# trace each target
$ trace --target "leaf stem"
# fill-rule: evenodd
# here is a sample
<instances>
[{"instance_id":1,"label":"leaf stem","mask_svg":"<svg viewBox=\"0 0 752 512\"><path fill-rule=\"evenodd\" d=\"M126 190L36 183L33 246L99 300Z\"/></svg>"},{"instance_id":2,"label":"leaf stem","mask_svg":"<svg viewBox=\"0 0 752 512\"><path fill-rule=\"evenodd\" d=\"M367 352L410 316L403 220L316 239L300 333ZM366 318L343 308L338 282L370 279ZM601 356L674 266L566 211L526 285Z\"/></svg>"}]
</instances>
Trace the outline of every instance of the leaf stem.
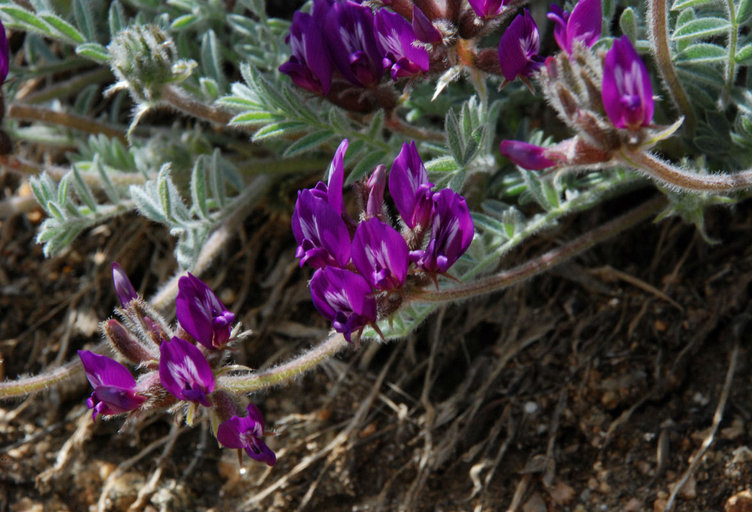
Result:
<instances>
[{"instance_id":1,"label":"leaf stem","mask_svg":"<svg viewBox=\"0 0 752 512\"><path fill-rule=\"evenodd\" d=\"M103 134L109 137L116 138L122 142L126 142L125 132L121 129L115 126L97 121L92 118L75 114L51 110L39 106L21 103L12 103L8 111L8 116L15 119L26 121L36 121L68 127L92 134Z\"/></svg>"},{"instance_id":2,"label":"leaf stem","mask_svg":"<svg viewBox=\"0 0 752 512\"><path fill-rule=\"evenodd\" d=\"M704 175L686 171L667 162L648 152L627 150L621 153L621 160L628 165L671 187L687 190L698 191L732 192L752 187L752 168L732 174L727 173L709 174Z\"/></svg>"},{"instance_id":3,"label":"leaf stem","mask_svg":"<svg viewBox=\"0 0 752 512\"><path fill-rule=\"evenodd\" d=\"M161 100L181 112L190 116L205 120L221 127L227 127L233 116L230 112L206 104L193 98L180 89L170 85L166 85L161 92ZM233 126L233 128L242 128L242 126ZM254 127L251 131L255 131Z\"/></svg>"},{"instance_id":4,"label":"leaf stem","mask_svg":"<svg viewBox=\"0 0 752 512\"><path fill-rule=\"evenodd\" d=\"M672 60L669 42L667 4L668 0L648 0L647 4L648 24L654 57L659 71L669 93L680 112L685 117L684 128L686 133L690 136L694 134L696 123L695 113L687 95L679 79Z\"/></svg>"},{"instance_id":5,"label":"leaf stem","mask_svg":"<svg viewBox=\"0 0 752 512\"><path fill-rule=\"evenodd\" d=\"M645 203L625 214L602 225L597 228L578 237L562 246L549 251L538 257L528 261L518 266L475 281L444 290L422 290L407 299L418 302L447 302L461 300L501 290L544 272L586 251L595 245L651 217L668 204L665 196L659 196Z\"/></svg>"}]
</instances>

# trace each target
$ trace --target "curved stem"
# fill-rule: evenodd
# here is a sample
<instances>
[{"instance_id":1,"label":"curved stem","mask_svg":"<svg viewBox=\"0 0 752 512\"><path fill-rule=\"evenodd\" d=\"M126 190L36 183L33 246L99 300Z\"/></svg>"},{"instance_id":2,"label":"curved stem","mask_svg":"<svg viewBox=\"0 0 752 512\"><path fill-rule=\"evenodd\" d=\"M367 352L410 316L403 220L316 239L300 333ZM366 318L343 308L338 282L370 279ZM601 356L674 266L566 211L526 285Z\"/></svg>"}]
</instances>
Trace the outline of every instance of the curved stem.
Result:
<instances>
[{"instance_id":1,"label":"curved stem","mask_svg":"<svg viewBox=\"0 0 752 512\"><path fill-rule=\"evenodd\" d=\"M109 137L116 138L122 142L126 142L125 132L121 129L112 125L100 122L88 117L70 113L55 111L34 105L14 103L9 106L8 116L15 119L26 121L38 121L68 127L92 134L103 134Z\"/></svg>"},{"instance_id":2,"label":"curved stem","mask_svg":"<svg viewBox=\"0 0 752 512\"><path fill-rule=\"evenodd\" d=\"M255 373L221 377L217 381L217 387L236 393L249 393L282 384L299 377L304 373L316 367L324 361L329 359L349 345L341 333L334 333L318 345L295 358L278 366Z\"/></svg>"},{"instance_id":3,"label":"curved stem","mask_svg":"<svg viewBox=\"0 0 752 512\"><path fill-rule=\"evenodd\" d=\"M649 201L629 212L589 232L582 235L562 246L547 252L540 256L518 266L478 280L470 283L459 285L450 289L434 291L423 290L407 299L418 302L445 302L461 300L501 290L541 273L582 253L597 244L651 217L667 204L667 200L663 195Z\"/></svg>"},{"instance_id":4,"label":"curved stem","mask_svg":"<svg viewBox=\"0 0 752 512\"><path fill-rule=\"evenodd\" d=\"M694 134L696 119L694 111L686 92L680 82L671 57L669 42L668 27L667 0L648 0L648 24L653 53L656 60L658 70L662 77L668 91L680 112L685 118L684 128L690 136Z\"/></svg>"},{"instance_id":5,"label":"curved stem","mask_svg":"<svg viewBox=\"0 0 752 512\"><path fill-rule=\"evenodd\" d=\"M732 174L725 173L704 175L686 171L660 159L654 155L647 152L637 151L623 151L620 156L620 160L630 166L671 187L694 191L706 191L729 192L736 191L752 187L752 168Z\"/></svg>"}]
</instances>

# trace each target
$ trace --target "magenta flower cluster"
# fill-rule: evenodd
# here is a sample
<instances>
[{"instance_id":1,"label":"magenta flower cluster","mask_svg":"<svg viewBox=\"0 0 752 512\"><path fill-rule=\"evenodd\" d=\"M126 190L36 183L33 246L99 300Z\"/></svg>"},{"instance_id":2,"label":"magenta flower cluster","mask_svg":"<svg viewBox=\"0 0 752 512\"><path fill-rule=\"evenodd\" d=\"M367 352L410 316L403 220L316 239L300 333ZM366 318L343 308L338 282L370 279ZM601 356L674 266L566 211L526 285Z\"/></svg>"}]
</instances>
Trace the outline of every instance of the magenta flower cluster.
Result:
<instances>
[{"instance_id":1,"label":"magenta flower cluster","mask_svg":"<svg viewBox=\"0 0 752 512\"><path fill-rule=\"evenodd\" d=\"M210 362L219 360L219 352L230 339L232 324L235 318L208 286L190 273L180 278L176 303L176 314L179 326L176 336L166 339L164 331L154 319L143 313L144 305L121 266L115 262L112 267L114 285L125 315L143 326L154 346L147 342L137 341L116 319L105 323L105 331L115 347L124 355L147 370L138 381L123 364L106 356L83 350L78 352L88 379L94 390L87 402L95 420L97 415L109 416L148 408L169 407L180 401L208 408L221 422L216 436L223 447L244 448L251 457L271 465L276 461L275 454L263 443L264 421L257 407L250 403L244 416L239 415L233 401L223 394L216 395L214 371Z\"/></svg>"},{"instance_id":2,"label":"magenta flower cluster","mask_svg":"<svg viewBox=\"0 0 752 512\"><path fill-rule=\"evenodd\" d=\"M386 167L379 165L362 187L364 208L359 221L355 222L346 212L343 198L344 158L349 142L343 139L330 165L328 183L319 182L312 188L299 191L292 219L292 230L298 245L296 252L301 264L316 269L310 283L313 303L319 312L333 323L333 327L350 341L353 333L368 325L374 325L380 314L388 314L390 299L404 287L409 277L435 279L438 274L444 274L468 248L474 235L474 228L465 199L450 189L435 191L414 143L405 144L393 163L387 180ZM384 193L387 185L403 226L400 232L391 224L384 201Z\"/></svg>"},{"instance_id":3,"label":"magenta flower cluster","mask_svg":"<svg viewBox=\"0 0 752 512\"><path fill-rule=\"evenodd\" d=\"M353 86L367 88L377 85L385 74L396 80L426 72L429 67L429 55L417 34L427 33L427 37L432 38L437 34L430 31L431 25L418 15L413 24L398 14L382 9L374 13L369 7L347 0L314 0L312 14L295 12L288 40L292 54L289 60L280 67L280 71L290 76L295 84L310 91L324 95L329 94L334 78L341 77Z\"/></svg>"}]
</instances>

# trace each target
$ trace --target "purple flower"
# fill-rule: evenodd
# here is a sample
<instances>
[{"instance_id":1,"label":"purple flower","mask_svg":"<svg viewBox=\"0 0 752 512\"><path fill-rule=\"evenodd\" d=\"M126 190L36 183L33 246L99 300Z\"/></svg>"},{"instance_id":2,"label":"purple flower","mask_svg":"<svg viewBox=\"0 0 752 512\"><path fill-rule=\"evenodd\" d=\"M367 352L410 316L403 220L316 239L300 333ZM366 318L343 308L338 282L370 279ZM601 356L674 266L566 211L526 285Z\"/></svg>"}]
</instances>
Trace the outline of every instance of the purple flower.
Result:
<instances>
[{"instance_id":1,"label":"purple flower","mask_svg":"<svg viewBox=\"0 0 752 512\"><path fill-rule=\"evenodd\" d=\"M350 235L342 217L327 201L316 196L315 192L308 188L299 192L292 219L292 230L298 245L296 252L296 257L300 258L300 267L307 263L314 268L319 268L331 265L345 267L350 259Z\"/></svg>"},{"instance_id":2,"label":"purple flower","mask_svg":"<svg viewBox=\"0 0 752 512\"><path fill-rule=\"evenodd\" d=\"M352 247L352 260L359 273L364 276L371 286L380 290L389 290L400 288L405 282L408 264L408 247L406 241L395 229L375 217L360 223L354 235Z\"/></svg>"},{"instance_id":3,"label":"purple flower","mask_svg":"<svg viewBox=\"0 0 752 512\"><path fill-rule=\"evenodd\" d=\"M468 248L473 238L474 232L474 226L465 199L450 189L444 189L433 195L435 205L430 240L425 250L412 251L410 257L418 266L428 273L445 273Z\"/></svg>"},{"instance_id":4,"label":"purple flower","mask_svg":"<svg viewBox=\"0 0 752 512\"><path fill-rule=\"evenodd\" d=\"M374 170L368 179L365 187L367 195L365 218L382 217L384 209L384 193L386 185L386 167L383 165L378 165Z\"/></svg>"},{"instance_id":5,"label":"purple flower","mask_svg":"<svg viewBox=\"0 0 752 512\"><path fill-rule=\"evenodd\" d=\"M137 294L127 275L118 262L112 262L112 273L115 290L121 304L124 308L133 299L137 298Z\"/></svg>"},{"instance_id":6,"label":"purple flower","mask_svg":"<svg viewBox=\"0 0 752 512\"><path fill-rule=\"evenodd\" d=\"M494 17L500 14L506 2L505 0L467 0L478 17L485 19Z\"/></svg>"},{"instance_id":7,"label":"purple flower","mask_svg":"<svg viewBox=\"0 0 752 512\"><path fill-rule=\"evenodd\" d=\"M115 415L137 409L147 398L136 394L136 381L127 368L120 363L108 357L96 354L89 351L79 350L78 353L84 368L86 376L94 390L87 402L88 409L93 409L92 419L96 419L97 414L106 415Z\"/></svg>"},{"instance_id":8,"label":"purple flower","mask_svg":"<svg viewBox=\"0 0 752 512\"><path fill-rule=\"evenodd\" d=\"M319 0L314 3L314 19L318 18L320 12L327 10L324 25L324 37L335 65L341 74L354 85L362 87L369 87L378 83L383 75L382 60L385 54L375 35L374 18L373 14L369 8L351 1L340 1L332 3L326 10L328 0Z\"/></svg>"},{"instance_id":9,"label":"purple flower","mask_svg":"<svg viewBox=\"0 0 752 512\"><path fill-rule=\"evenodd\" d=\"M310 14L297 11L293 15L293 20L287 40L291 49L291 57L278 69L283 73L288 74L296 85L313 92L325 95L330 91L332 75L332 65L326 45L321 31L321 27L315 23L313 18Z\"/></svg>"},{"instance_id":10,"label":"purple flower","mask_svg":"<svg viewBox=\"0 0 752 512\"><path fill-rule=\"evenodd\" d=\"M170 393L179 399L194 402L209 407L211 403L206 396L213 391L215 383L213 373L208 362L198 347L183 339L174 337L169 341L163 342L160 346L159 377L163 387Z\"/></svg>"},{"instance_id":11,"label":"purple flower","mask_svg":"<svg viewBox=\"0 0 752 512\"><path fill-rule=\"evenodd\" d=\"M409 77L429 70L429 58L427 50L423 47L414 45L418 40L410 23L400 15L389 11L385 9L381 9L376 13L375 24L378 40L385 51L383 62L384 69L390 71L391 78L395 81L403 77Z\"/></svg>"},{"instance_id":12,"label":"purple flower","mask_svg":"<svg viewBox=\"0 0 752 512\"><path fill-rule=\"evenodd\" d=\"M501 36L498 52L502 73L507 81L512 81L519 75L525 77L529 76L535 71L542 66L543 60L538 54L540 46L539 31L528 9L524 9L523 14L517 16Z\"/></svg>"},{"instance_id":13,"label":"purple flower","mask_svg":"<svg viewBox=\"0 0 752 512\"><path fill-rule=\"evenodd\" d=\"M556 165L556 161L550 159L545 156L546 148L520 141L510 140L503 140L500 145L501 154L517 165L526 169L533 170L539 170Z\"/></svg>"},{"instance_id":14,"label":"purple flower","mask_svg":"<svg viewBox=\"0 0 752 512\"><path fill-rule=\"evenodd\" d=\"M234 416L220 425L217 431L217 439L222 446L237 449L243 448L251 458L265 463L273 467L276 462L276 455L262 440L265 430L263 416L257 406L251 403L247 407L248 414L242 417Z\"/></svg>"},{"instance_id":15,"label":"purple flower","mask_svg":"<svg viewBox=\"0 0 752 512\"><path fill-rule=\"evenodd\" d=\"M443 37L440 31L435 27L431 21L417 5L413 5L412 18L412 27L415 34L418 38L421 41L432 44L438 44L442 42Z\"/></svg>"},{"instance_id":16,"label":"purple flower","mask_svg":"<svg viewBox=\"0 0 752 512\"><path fill-rule=\"evenodd\" d=\"M652 121L654 107L652 87L646 67L635 50L627 36L614 40L612 48L607 52L603 66L602 98L605 110L612 123L618 128L627 128L631 130L636 130L643 126L649 125Z\"/></svg>"},{"instance_id":17,"label":"purple flower","mask_svg":"<svg viewBox=\"0 0 752 512\"><path fill-rule=\"evenodd\" d=\"M0 22L0 85L4 82L7 77L9 70L9 65L10 59L8 42L6 33L2 22Z\"/></svg>"},{"instance_id":18,"label":"purple flower","mask_svg":"<svg viewBox=\"0 0 752 512\"><path fill-rule=\"evenodd\" d=\"M332 322L335 330L343 334L349 343L353 331L357 331L377 319L376 303L372 295L372 289L368 282L360 275L345 269L333 267L325 267L316 271L310 283L312 300L317 310L326 318Z\"/></svg>"},{"instance_id":19,"label":"purple flower","mask_svg":"<svg viewBox=\"0 0 752 512\"><path fill-rule=\"evenodd\" d=\"M556 5L552 5L547 17L555 22L554 35L560 48L571 55L575 40L580 40L585 46L590 47L599 39L601 33L602 13L601 0L579 0L571 14Z\"/></svg>"},{"instance_id":20,"label":"purple flower","mask_svg":"<svg viewBox=\"0 0 752 512\"><path fill-rule=\"evenodd\" d=\"M426 228L430 222L433 205L431 200L433 184L428 181L428 176L423 163L418 153L414 141L409 144L405 143L400 152L393 162L388 181L389 192L394 200L396 208L407 226L412 229L419 225Z\"/></svg>"},{"instance_id":21,"label":"purple flower","mask_svg":"<svg viewBox=\"0 0 752 512\"><path fill-rule=\"evenodd\" d=\"M188 272L187 276L180 277L178 284L178 292L176 300L176 315L181 327L197 341L209 349L216 349L221 347L229 340L235 315L226 308L210 288L202 281Z\"/></svg>"}]
</instances>

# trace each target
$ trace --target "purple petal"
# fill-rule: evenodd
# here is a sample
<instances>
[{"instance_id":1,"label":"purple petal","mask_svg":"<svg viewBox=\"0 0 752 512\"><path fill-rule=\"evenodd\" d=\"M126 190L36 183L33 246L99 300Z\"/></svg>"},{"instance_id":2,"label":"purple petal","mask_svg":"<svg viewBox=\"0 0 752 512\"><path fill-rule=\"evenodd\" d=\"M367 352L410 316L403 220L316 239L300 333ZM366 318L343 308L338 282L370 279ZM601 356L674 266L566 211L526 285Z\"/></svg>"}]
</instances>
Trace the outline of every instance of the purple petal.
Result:
<instances>
[{"instance_id":1,"label":"purple petal","mask_svg":"<svg viewBox=\"0 0 752 512\"><path fill-rule=\"evenodd\" d=\"M550 11L547 13L547 17L554 22L554 36L559 48L571 54L571 46L567 51L567 22L570 16L569 12L564 10L557 5L552 4L550 7Z\"/></svg>"},{"instance_id":2,"label":"purple petal","mask_svg":"<svg viewBox=\"0 0 752 512\"><path fill-rule=\"evenodd\" d=\"M384 53L375 36L374 19L373 14L369 8L350 1L335 2L329 7L324 24L324 38L337 68L344 77L354 85L362 87L369 87L379 82L383 74L382 63ZM318 15L315 9L314 18Z\"/></svg>"},{"instance_id":3,"label":"purple petal","mask_svg":"<svg viewBox=\"0 0 752 512\"><path fill-rule=\"evenodd\" d=\"M441 32L435 27L431 21L417 5L413 5L412 20L412 24L413 30L418 39L424 42L432 44L438 44L442 42L443 38Z\"/></svg>"},{"instance_id":4,"label":"purple petal","mask_svg":"<svg viewBox=\"0 0 752 512\"><path fill-rule=\"evenodd\" d=\"M372 218L359 224L353 239L352 252L352 260L361 275L365 277L372 287L382 290L389 290L399 288L404 284L407 275L408 259L408 249L406 241L395 229L376 218Z\"/></svg>"},{"instance_id":5,"label":"purple petal","mask_svg":"<svg viewBox=\"0 0 752 512\"><path fill-rule=\"evenodd\" d=\"M512 81L519 75L528 76L543 64L538 55L540 45L538 28L528 10L524 9L523 14L517 16L501 36L498 49L499 61L505 80Z\"/></svg>"},{"instance_id":6,"label":"purple petal","mask_svg":"<svg viewBox=\"0 0 752 512\"><path fill-rule=\"evenodd\" d=\"M110 386L122 389L135 389L136 385L135 379L126 367L114 359L88 351L79 350L78 354L83 364L86 376L93 388L101 386Z\"/></svg>"},{"instance_id":7,"label":"purple petal","mask_svg":"<svg viewBox=\"0 0 752 512\"><path fill-rule=\"evenodd\" d=\"M330 206L341 216L344 211L343 193L344 175L344 157L349 145L348 139L343 139L336 151L328 171L327 199Z\"/></svg>"},{"instance_id":8,"label":"purple petal","mask_svg":"<svg viewBox=\"0 0 752 512\"><path fill-rule=\"evenodd\" d=\"M579 40L587 47L593 46L600 36L602 23L602 9L601 0L579 0L575 6L567 22L567 52L571 53L574 41Z\"/></svg>"},{"instance_id":9,"label":"purple petal","mask_svg":"<svg viewBox=\"0 0 752 512\"><path fill-rule=\"evenodd\" d=\"M432 222L431 237L429 242L422 254L417 253L411 254L411 258L419 257L417 265L428 273L445 273L467 249L472 241L474 234L474 226L465 199L450 189L443 189L434 195L435 208L434 209L435 215Z\"/></svg>"},{"instance_id":10,"label":"purple petal","mask_svg":"<svg viewBox=\"0 0 752 512\"><path fill-rule=\"evenodd\" d=\"M500 145L501 154L517 165L526 169L533 170L538 170L553 166L557 163L545 156L546 148L520 141L508 140L503 140Z\"/></svg>"},{"instance_id":11,"label":"purple petal","mask_svg":"<svg viewBox=\"0 0 752 512\"><path fill-rule=\"evenodd\" d=\"M626 128L634 130L651 123L654 109L653 94L649 76L645 65L626 36L620 39L616 39L605 57L603 73L602 98L605 110L612 123L618 128Z\"/></svg>"},{"instance_id":12,"label":"purple petal","mask_svg":"<svg viewBox=\"0 0 752 512\"><path fill-rule=\"evenodd\" d=\"M228 311L211 289L202 281L188 272L187 276L180 277L178 285L179 289L176 301L176 315L182 328L197 341L206 347L212 349L219 348L229 340L234 314Z\"/></svg>"},{"instance_id":13,"label":"purple petal","mask_svg":"<svg viewBox=\"0 0 752 512\"><path fill-rule=\"evenodd\" d=\"M378 165L374 170L372 174L369 178L366 184L366 190L368 191L365 218L379 217L383 214L384 204L384 193L386 185L386 167L383 165Z\"/></svg>"},{"instance_id":14,"label":"purple petal","mask_svg":"<svg viewBox=\"0 0 752 512\"><path fill-rule=\"evenodd\" d=\"M4 82L7 77L9 70L9 60L10 62L9 47L6 32L2 22L0 22L0 85Z\"/></svg>"},{"instance_id":15,"label":"purple petal","mask_svg":"<svg viewBox=\"0 0 752 512\"><path fill-rule=\"evenodd\" d=\"M298 198L292 218L292 230L298 245L296 256L300 258L300 265L308 264L314 268L320 268L327 265L346 266L350 258L350 236L346 225L341 216L326 201L316 197L311 190L307 189L299 192Z\"/></svg>"},{"instance_id":16,"label":"purple petal","mask_svg":"<svg viewBox=\"0 0 752 512\"><path fill-rule=\"evenodd\" d=\"M112 262L112 272L114 287L117 295L122 306L124 307L133 299L137 298L137 294L127 275L118 262Z\"/></svg>"},{"instance_id":17,"label":"purple petal","mask_svg":"<svg viewBox=\"0 0 752 512\"><path fill-rule=\"evenodd\" d=\"M430 220L432 206L430 202L430 191L433 186L428 180L428 176L423 163L417 151L415 143L403 144L402 149L394 161L388 180L388 187L398 211L406 225L412 229L419 225L426 226Z\"/></svg>"},{"instance_id":18,"label":"purple petal","mask_svg":"<svg viewBox=\"0 0 752 512\"><path fill-rule=\"evenodd\" d=\"M310 283L311 294L314 305L323 316L331 321L336 331L343 333L347 340L351 342L351 333L377 320L376 303L371 295L372 289L368 282L360 275L350 271L334 267L325 267L316 271Z\"/></svg>"},{"instance_id":19,"label":"purple petal","mask_svg":"<svg viewBox=\"0 0 752 512\"><path fill-rule=\"evenodd\" d=\"M479 18L488 18L497 16L501 11L506 2L503 0L468 0L468 2Z\"/></svg>"},{"instance_id":20,"label":"purple petal","mask_svg":"<svg viewBox=\"0 0 752 512\"><path fill-rule=\"evenodd\" d=\"M289 75L295 84L310 91L326 95L330 90L332 75L332 65L328 50L324 41L320 26L315 23L312 16L306 13L295 11L288 41L291 48L291 58L279 68L281 72Z\"/></svg>"},{"instance_id":21,"label":"purple petal","mask_svg":"<svg viewBox=\"0 0 752 512\"><path fill-rule=\"evenodd\" d=\"M211 406L206 395L212 392L215 384L213 372L205 357L197 347L189 342L174 336L170 341L162 343L160 347L159 376L163 387L169 392L180 399L196 402L206 406Z\"/></svg>"},{"instance_id":22,"label":"purple petal","mask_svg":"<svg viewBox=\"0 0 752 512\"><path fill-rule=\"evenodd\" d=\"M384 69L391 68L390 74L393 80L418 74L428 71L429 67L429 58L427 50L423 47L414 45L419 40L410 24L404 17L381 8L376 14L375 25L379 41L385 52L385 61L390 63Z\"/></svg>"},{"instance_id":23,"label":"purple petal","mask_svg":"<svg viewBox=\"0 0 752 512\"><path fill-rule=\"evenodd\" d=\"M263 442L264 426L263 418L259 409L253 403L247 406L248 415L243 417L234 416L220 425L217 431L217 439L222 446L238 449L243 448L250 457L272 466L276 463L276 454Z\"/></svg>"}]
</instances>

